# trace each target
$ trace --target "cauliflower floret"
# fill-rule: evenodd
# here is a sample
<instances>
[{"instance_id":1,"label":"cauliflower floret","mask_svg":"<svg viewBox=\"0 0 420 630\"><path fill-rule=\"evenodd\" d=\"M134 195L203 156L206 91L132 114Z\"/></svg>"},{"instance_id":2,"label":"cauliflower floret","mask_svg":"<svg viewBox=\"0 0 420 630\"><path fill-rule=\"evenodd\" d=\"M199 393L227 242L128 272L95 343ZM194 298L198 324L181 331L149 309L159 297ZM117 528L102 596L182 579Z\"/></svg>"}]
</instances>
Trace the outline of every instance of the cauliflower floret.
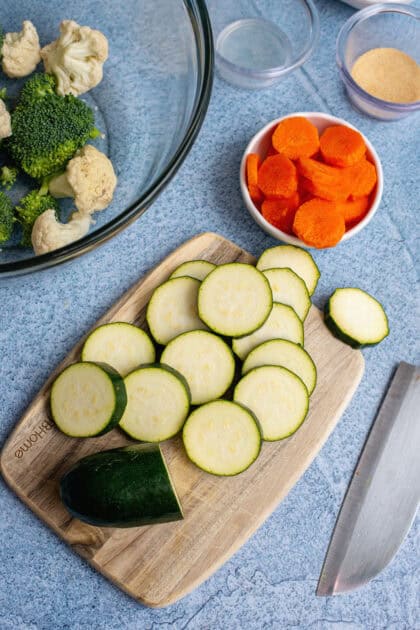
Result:
<instances>
[{"instance_id":1,"label":"cauliflower floret","mask_svg":"<svg viewBox=\"0 0 420 630\"><path fill-rule=\"evenodd\" d=\"M83 237L88 232L91 221L90 216L77 212L73 213L68 223L64 224L58 221L54 209L48 209L41 214L36 220L33 226L31 238L34 251L37 256L57 249Z\"/></svg>"},{"instance_id":2,"label":"cauliflower floret","mask_svg":"<svg viewBox=\"0 0 420 630\"><path fill-rule=\"evenodd\" d=\"M91 145L88 144L81 148L67 164L66 171L50 180L49 185L50 194L56 197L74 197L75 205L80 212L89 214L95 211L102 210L111 203L117 180L112 164L108 157Z\"/></svg>"},{"instance_id":3,"label":"cauliflower floret","mask_svg":"<svg viewBox=\"0 0 420 630\"><path fill-rule=\"evenodd\" d=\"M12 136L11 121L11 117L5 105L4 101L0 99L0 139L6 138Z\"/></svg>"},{"instance_id":4,"label":"cauliflower floret","mask_svg":"<svg viewBox=\"0 0 420 630\"><path fill-rule=\"evenodd\" d=\"M6 33L1 51L2 55L2 68L4 73L11 78L18 78L26 76L32 73L41 59L39 38L35 27L30 20L25 20L22 24L22 31L14 33Z\"/></svg>"},{"instance_id":5,"label":"cauliflower floret","mask_svg":"<svg viewBox=\"0 0 420 630\"><path fill-rule=\"evenodd\" d=\"M99 31L86 26L81 26L71 20L63 20L60 25L60 35L58 39L42 48L41 53L46 72L54 74L57 81L56 91L60 95L72 94L76 96L84 93L98 85L102 79L103 73L103 64L108 56L108 42L105 36Z\"/></svg>"}]
</instances>

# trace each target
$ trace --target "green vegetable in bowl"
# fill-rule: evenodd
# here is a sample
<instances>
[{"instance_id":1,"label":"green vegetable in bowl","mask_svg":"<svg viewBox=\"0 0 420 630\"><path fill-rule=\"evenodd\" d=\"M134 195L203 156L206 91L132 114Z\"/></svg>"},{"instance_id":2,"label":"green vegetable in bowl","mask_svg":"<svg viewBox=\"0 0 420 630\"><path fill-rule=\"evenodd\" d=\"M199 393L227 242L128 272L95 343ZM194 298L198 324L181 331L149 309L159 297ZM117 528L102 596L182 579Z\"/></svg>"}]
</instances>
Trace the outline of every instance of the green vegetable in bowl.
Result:
<instances>
[{"instance_id":1,"label":"green vegetable in bowl","mask_svg":"<svg viewBox=\"0 0 420 630\"><path fill-rule=\"evenodd\" d=\"M15 167L6 165L0 168L0 185L8 191L14 184L17 178L19 170Z\"/></svg>"},{"instance_id":2,"label":"green vegetable in bowl","mask_svg":"<svg viewBox=\"0 0 420 630\"><path fill-rule=\"evenodd\" d=\"M17 105L12 114L12 135L7 142L8 149L12 158L26 173L35 178L41 178L59 171L74 154L80 148L91 138L96 137L99 132L94 128L94 112L81 100L69 95L62 97L55 93L55 77L45 74L35 74L24 85Z\"/></svg>"},{"instance_id":3,"label":"green vegetable in bowl","mask_svg":"<svg viewBox=\"0 0 420 630\"><path fill-rule=\"evenodd\" d=\"M4 193L0 191L0 243L3 243L10 239L13 230L14 216L14 210L12 202L8 196Z\"/></svg>"},{"instance_id":4,"label":"green vegetable in bowl","mask_svg":"<svg viewBox=\"0 0 420 630\"><path fill-rule=\"evenodd\" d=\"M31 247L31 235L33 226L37 218L44 212L49 209L56 211L59 209L59 204L55 198L48 194L43 194L43 189L39 190L33 190L20 200L19 205L15 207L18 222L21 224L23 233L22 236L21 245Z\"/></svg>"}]
</instances>

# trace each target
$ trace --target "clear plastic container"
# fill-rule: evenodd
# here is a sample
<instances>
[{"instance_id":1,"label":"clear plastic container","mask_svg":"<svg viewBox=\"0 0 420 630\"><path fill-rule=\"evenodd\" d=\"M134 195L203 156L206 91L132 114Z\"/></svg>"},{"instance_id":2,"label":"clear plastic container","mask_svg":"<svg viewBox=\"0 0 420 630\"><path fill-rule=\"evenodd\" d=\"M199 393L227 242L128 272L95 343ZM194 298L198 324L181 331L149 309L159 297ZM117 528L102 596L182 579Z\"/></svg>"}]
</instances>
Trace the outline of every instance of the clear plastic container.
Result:
<instances>
[{"instance_id":1,"label":"clear plastic container","mask_svg":"<svg viewBox=\"0 0 420 630\"><path fill-rule=\"evenodd\" d=\"M238 87L249 89L267 88L294 69L300 66L311 54L318 38L319 26L318 15L312 0L208 0L207 4L215 40L215 54L216 66L221 77Z\"/></svg>"},{"instance_id":2,"label":"clear plastic container","mask_svg":"<svg viewBox=\"0 0 420 630\"><path fill-rule=\"evenodd\" d=\"M358 57L369 50L380 47L395 48L404 52L420 63L420 10L414 6L406 6L399 3L373 5L355 13L343 26L337 38L337 63L341 78L347 91L349 98L356 108L374 118L389 121L400 119L410 114L420 110L420 101L409 103L396 103L382 100L373 96L360 87L351 76L351 70Z\"/></svg>"},{"instance_id":3,"label":"clear plastic container","mask_svg":"<svg viewBox=\"0 0 420 630\"><path fill-rule=\"evenodd\" d=\"M343 2L355 8L360 9L377 4L383 3L384 4L388 4L392 2L392 0L340 0ZM409 4L414 0L395 0L400 4Z\"/></svg>"}]
</instances>

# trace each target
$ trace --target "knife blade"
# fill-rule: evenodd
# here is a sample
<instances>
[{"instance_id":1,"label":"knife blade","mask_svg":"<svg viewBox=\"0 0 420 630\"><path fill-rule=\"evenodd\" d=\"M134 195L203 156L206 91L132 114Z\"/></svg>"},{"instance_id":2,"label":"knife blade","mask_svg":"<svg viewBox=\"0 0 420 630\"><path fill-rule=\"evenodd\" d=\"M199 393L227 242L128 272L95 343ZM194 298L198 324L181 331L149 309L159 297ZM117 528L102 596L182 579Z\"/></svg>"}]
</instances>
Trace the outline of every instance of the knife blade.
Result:
<instances>
[{"instance_id":1,"label":"knife blade","mask_svg":"<svg viewBox=\"0 0 420 630\"><path fill-rule=\"evenodd\" d=\"M367 583L388 565L397 552L413 522L420 499L420 368L406 363L400 363L368 436L341 507L320 575L316 595L326 596L356 589Z\"/></svg>"}]
</instances>

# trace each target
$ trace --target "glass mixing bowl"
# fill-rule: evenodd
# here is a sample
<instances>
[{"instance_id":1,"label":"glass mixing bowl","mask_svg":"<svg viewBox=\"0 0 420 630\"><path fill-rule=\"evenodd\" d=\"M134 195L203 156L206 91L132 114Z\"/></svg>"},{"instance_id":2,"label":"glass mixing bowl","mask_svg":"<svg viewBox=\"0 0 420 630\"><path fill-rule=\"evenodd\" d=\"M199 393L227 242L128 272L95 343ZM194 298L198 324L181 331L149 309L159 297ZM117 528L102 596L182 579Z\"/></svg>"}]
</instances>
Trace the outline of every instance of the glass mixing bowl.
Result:
<instances>
[{"instance_id":1,"label":"glass mixing bowl","mask_svg":"<svg viewBox=\"0 0 420 630\"><path fill-rule=\"evenodd\" d=\"M143 213L174 175L189 151L203 121L210 96L213 71L213 50L210 24L204 0L73 0L70 4L65 0L50 2L21 0L2 5L1 23L5 32L19 31L23 20L30 19L37 28L42 46L57 38L61 20L69 18L102 31L109 40L109 57L104 66L104 78L96 88L81 97L95 110L95 124L106 136L92 142L101 150L108 153L119 180L112 204L104 210L93 215L95 222L87 236L65 247L41 256L35 256L32 250L18 246L18 234L15 241L0 247L0 276L14 275L42 269L66 261L90 250L113 236ZM15 203L36 183L23 178L9 193ZM9 97L16 96L22 83L1 75L0 88L7 87ZM64 219L74 207L72 200L62 200Z\"/></svg>"}]
</instances>

